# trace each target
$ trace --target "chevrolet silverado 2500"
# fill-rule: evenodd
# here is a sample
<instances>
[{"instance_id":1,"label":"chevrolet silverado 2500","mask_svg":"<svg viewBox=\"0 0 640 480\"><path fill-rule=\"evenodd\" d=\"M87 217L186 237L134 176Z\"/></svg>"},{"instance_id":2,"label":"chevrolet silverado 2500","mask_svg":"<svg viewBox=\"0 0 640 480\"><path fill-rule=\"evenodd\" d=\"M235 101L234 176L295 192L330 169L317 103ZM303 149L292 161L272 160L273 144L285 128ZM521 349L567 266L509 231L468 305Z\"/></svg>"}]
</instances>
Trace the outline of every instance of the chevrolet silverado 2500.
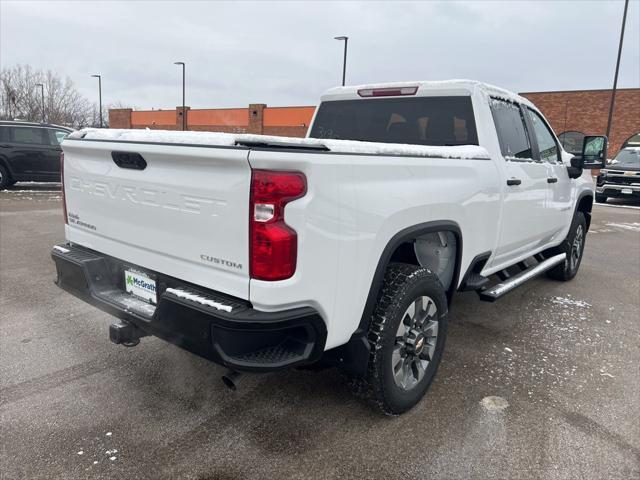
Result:
<instances>
[{"instance_id":1,"label":"chevrolet silverado 2500","mask_svg":"<svg viewBox=\"0 0 640 480\"><path fill-rule=\"evenodd\" d=\"M352 376L359 392L388 414L401 414L420 400L431 383L443 353L449 306L456 291L476 290L481 300L493 301L542 272L555 280L573 279L580 265L594 197L594 183L587 169L601 166L606 154L606 137L585 137L582 155L573 157L564 150L542 114L527 99L480 82L455 80L334 88L324 94L306 139L213 133L89 129L71 134L62 144L66 243L52 247L58 286L120 319L110 327L111 341L131 346L152 334L236 371L263 372L314 364L339 365Z\"/></svg>"},{"instance_id":2,"label":"chevrolet silverado 2500","mask_svg":"<svg viewBox=\"0 0 640 480\"><path fill-rule=\"evenodd\" d=\"M629 147L621 150L606 168L601 170L596 182L596 193L595 198L597 202L605 203L609 197L618 198L636 199L640 198L640 147Z\"/></svg>"}]
</instances>

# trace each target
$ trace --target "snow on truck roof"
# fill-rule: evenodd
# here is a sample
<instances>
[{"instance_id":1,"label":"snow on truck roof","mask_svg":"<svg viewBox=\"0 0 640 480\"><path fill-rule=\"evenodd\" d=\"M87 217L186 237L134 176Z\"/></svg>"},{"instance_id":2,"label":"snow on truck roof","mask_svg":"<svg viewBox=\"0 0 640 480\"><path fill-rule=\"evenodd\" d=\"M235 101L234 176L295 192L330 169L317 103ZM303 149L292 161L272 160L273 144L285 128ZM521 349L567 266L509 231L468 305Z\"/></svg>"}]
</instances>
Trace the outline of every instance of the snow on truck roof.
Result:
<instances>
[{"instance_id":1,"label":"snow on truck roof","mask_svg":"<svg viewBox=\"0 0 640 480\"><path fill-rule=\"evenodd\" d=\"M464 79L449 79L451 80L428 81L411 81L365 84L352 86L334 87L324 92L321 98L322 101L329 101L347 98L361 98L358 92L369 90L384 89L396 89L418 87L415 96L423 96L431 92L437 92L440 96L446 93L453 94L465 94L472 95L477 92L481 92L487 95L521 103L532 106L531 102L528 99L508 90L486 83L474 80Z\"/></svg>"},{"instance_id":2,"label":"snow on truck roof","mask_svg":"<svg viewBox=\"0 0 640 480\"><path fill-rule=\"evenodd\" d=\"M486 148L473 145L451 146L430 146L327 139L282 137L262 135L209 132L182 131L99 129L84 129L67 136L72 140L96 140L122 142L163 143L206 146L239 146L319 150L327 150L335 153L430 157L441 158L490 159ZM435 92L439 95L472 95L479 93L525 104L533 107L532 103L525 98L502 88L478 81L462 79L437 81L420 81L368 84L354 86L336 87L328 90L321 97L322 101L366 98L358 93L366 90L387 89L414 89L408 96L428 96L430 92Z\"/></svg>"},{"instance_id":3,"label":"snow on truck roof","mask_svg":"<svg viewBox=\"0 0 640 480\"><path fill-rule=\"evenodd\" d=\"M486 148L473 145L451 146L431 146L367 142L348 140L285 137L249 134L235 134L215 132L148 130L136 129L103 129L87 128L72 133L62 142L63 150L70 140L78 140L89 141L93 140L119 142L175 144L189 146L231 147L236 146L294 149L306 149L318 151L327 151L335 153L425 157L433 158L490 159Z\"/></svg>"}]
</instances>

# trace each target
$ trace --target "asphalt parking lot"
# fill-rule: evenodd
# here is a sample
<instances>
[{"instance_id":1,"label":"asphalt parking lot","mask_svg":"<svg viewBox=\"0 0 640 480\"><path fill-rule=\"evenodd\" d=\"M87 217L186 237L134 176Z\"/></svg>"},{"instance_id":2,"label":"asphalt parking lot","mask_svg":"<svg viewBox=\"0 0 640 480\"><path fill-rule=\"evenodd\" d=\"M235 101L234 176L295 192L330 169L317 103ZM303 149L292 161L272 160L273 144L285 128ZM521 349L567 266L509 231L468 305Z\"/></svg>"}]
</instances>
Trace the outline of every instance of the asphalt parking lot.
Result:
<instances>
[{"instance_id":1,"label":"asphalt parking lot","mask_svg":"<svg viewBox=\"0 0 640 480\"><path fill-rule=\"evenodd\" d=\"M640 479L640 207L596 206L582 267L575 281L561 283L541 278L528 283L495 304L480 303L474 293L456 295L450 317L450 332L442 365L429 394L414 410L398 418L381 417L353 397L343 379L335 370L299 371L244 377L237 393L227 390L219 379L224 369L154 338L145 338L137 348L119 347L108 342L109 316L63 292L53 284L55 269L48 252L53 244L64 240L59 188L49 185L19 185L0 194L0 479L238 479L329 478L530 479Z\"/></svg>"}]
</instances>

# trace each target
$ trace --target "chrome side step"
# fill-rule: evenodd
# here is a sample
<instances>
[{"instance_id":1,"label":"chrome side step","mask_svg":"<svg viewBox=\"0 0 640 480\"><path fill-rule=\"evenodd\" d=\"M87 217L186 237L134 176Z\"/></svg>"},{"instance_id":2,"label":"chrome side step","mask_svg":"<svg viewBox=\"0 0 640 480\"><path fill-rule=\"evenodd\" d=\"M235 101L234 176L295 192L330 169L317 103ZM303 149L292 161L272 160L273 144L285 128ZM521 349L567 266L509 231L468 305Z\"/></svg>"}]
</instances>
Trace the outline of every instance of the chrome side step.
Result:
<instances>
[{"instance_id":1,"label":"chrome side step","mask_svg":"<svg viewBox=\"0 0 640 480\"><path fill-rule=\"evenodd\" d=\"M494 301L531 279L548 270L565 261L566 257L566 253L561 253L542 261L536 265L525 270L499 283L484 290L478 292L481 300L490 302Z\"/></svg>"}]
</instances>

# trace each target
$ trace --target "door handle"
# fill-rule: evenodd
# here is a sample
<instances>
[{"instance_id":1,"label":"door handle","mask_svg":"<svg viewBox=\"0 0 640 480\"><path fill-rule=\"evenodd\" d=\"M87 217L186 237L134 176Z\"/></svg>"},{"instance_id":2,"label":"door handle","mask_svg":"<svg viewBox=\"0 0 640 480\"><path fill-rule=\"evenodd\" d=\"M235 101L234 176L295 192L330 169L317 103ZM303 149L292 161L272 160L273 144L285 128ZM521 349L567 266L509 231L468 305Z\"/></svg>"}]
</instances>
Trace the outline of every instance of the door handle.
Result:
<instances>
[{"instance_id":1,"label":"door handle","mask_svg":"<svg viewBox=\"0 0 640 480\"><path fill-rule=\"evenodd\" d=\"M520 179L514 178L510 178L512 179L507 179L507 185L510 186L514 186L519 185L522 183Z\"/></svg>"},{"instance_id":2,"label":"door handle","mask_svg":"<svg viewBox=\"0 0 640 480\"><path fill-rule=\"evenodd\" d=\"M556 177L550 177L548 178L547 179L547 183L551 184L552 183L556 183L558 182L558 178Z\"/></svg>"}]
</instances>

